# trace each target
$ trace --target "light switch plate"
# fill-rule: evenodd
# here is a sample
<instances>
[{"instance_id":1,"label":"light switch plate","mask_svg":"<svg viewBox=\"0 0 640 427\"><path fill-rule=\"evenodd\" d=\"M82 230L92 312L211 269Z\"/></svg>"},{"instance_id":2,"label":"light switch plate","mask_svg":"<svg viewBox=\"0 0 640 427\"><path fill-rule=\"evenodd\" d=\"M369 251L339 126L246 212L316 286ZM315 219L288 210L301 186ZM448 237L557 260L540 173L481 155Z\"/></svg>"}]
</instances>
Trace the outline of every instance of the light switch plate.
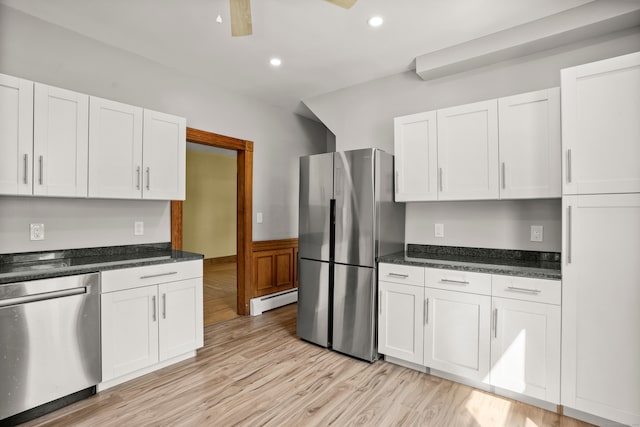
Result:
<instances>
[{"instance_id":1,"label":"light switch plate","mask_svg":"<svg viewBox=\"0 0 640 427\"><path fill-rule=\"evenodd\" d=\"M530 241L537 242L542 242L543 240L543 226L539 225L532 225L530 231Z\"/></svg>"},{"instance_id":2,"label":"light switch plate","mask_svg":"<svg viewBox=\"0 0 640 427\"><path fill-rule=\"evenodd\" d=\"M40 223L34 223L30 224L30 240L34 241L43 240L44 240L44 224Z\"/></svg>"},{"instance_id":3,"label":"light switch plate","mask_svg":"<svg viewBox=\"0 0 640 427\"><path fill-rule=\"evenodd\" d=\"M257 212L256 222L259 224L263 223L263 213L261 212Z\"/></svg>"},{"instance_id":4,"label":"light switch plate","mask_svg":"<svg viewBox=\"0 0 640 427\"><path fill-rule=\"evenodd\" d=\"M434 236L437 237L444 237L444 224L442 224L437 223L434 227Z\"/></svg>"},{"instance_id":5,"label":"light switch plate","mask_svg":"<svg viewBox=\"0 0 640 427\"><path fill-rule=\"evenodd\" d=\"M144 234L144 222L142 221L135 221L134 224L134 235L139 236L145 235Z\"/></svg>"}]
</instances>

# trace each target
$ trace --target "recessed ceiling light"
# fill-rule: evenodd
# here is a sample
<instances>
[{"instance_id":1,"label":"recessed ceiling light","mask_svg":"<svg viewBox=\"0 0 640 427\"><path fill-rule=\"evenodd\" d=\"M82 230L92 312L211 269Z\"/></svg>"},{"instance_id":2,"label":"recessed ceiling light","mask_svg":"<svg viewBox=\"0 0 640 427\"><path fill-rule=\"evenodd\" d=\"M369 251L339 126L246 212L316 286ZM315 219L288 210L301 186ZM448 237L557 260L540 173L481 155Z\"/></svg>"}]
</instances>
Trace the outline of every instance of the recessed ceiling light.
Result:
<instances>
[{"instance_id":1,"label":"recessed ceiling light","mask_svg":"<svg viewBox=\"0 0 640 427\"><path fill-rule=\"evenodd\" d=\"M270 59L270 64L275 67L276 67L280 66L282 62L280 58L277 58L275 57Z\"/></svg>"},{"instance_id":2,"label":"recessed ceiling light","mask_svg":"<svg viewBox=\"0 0 640 427\"><path fill-rule=\"evenodd\" d=\"M368 21L369 26L373 27L377 27L381 26L383 22L384 22L382 17L378 16L373 16L375 17L371 17Z\"/></svg>"}]
</instances>

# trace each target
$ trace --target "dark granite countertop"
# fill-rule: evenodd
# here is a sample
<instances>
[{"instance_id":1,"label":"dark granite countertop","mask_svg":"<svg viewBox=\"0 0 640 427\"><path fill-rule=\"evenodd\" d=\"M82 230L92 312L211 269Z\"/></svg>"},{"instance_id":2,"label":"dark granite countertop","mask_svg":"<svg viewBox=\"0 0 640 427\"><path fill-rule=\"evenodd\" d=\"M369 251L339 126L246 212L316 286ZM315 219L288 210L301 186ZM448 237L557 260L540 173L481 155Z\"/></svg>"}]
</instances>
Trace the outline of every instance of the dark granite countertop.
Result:
<instances>
[{"instance_id":1,"label":"dark granite countertop","mask_svg":"<svg viewBox=\"0 0 640 427\"><path fill-rule=\"evenodd\" d=\"M399 252L377 258L379 263L387 263L477 272L484 273L557 280L561 279L560 253L512 250L455 247L424 245L408 244L406 252Z\"/></svg>"},{"instance_id":2,"label":"dark granite countertop","mask_svg":"<svg viewBox=\"0 0 640 427\"><path fill-rule=\"evenodd\" d=\"M170 243L132 245L39 252L0 255L0 284L88 273L114 269L187 261L203 259L203 255L184 251L172 250Z\"/></svg>"}]
</instances>

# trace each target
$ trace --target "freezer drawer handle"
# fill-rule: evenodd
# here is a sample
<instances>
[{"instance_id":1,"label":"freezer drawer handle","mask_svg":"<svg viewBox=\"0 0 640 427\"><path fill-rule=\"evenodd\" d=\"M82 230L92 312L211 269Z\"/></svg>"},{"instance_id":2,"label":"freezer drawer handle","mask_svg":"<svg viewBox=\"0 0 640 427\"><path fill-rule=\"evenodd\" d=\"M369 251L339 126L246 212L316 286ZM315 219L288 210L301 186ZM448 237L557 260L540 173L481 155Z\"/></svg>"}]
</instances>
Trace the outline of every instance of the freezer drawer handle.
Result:
<instances>
[{"instance_id":1,"label":"freezer drawer handle","mask_svg":"<svg viewBox=\"0 0 640 427\"><path fill-rule=\"evenodd\" d=\"M86 294L86 287L79 288L75 288L64 290L57 291L24 296L0 300L0 308L15 305L28 303L40 301L48 300L56 298L65 297L82 294Z\"/></svg>"},{"instance_id":2,"label":"freezer drawer handle","mask_svg":"<svg viewBox=\"0 0 640 427\"><path fill-rule=\"evenodd\" d=\"M178 273L177 271L172 271L174 272L169 272L156 274L150 275L140 276L140 279L144 279L160 277L165 276L174 275Z\"/></svg>"},{"instance_id":3,"label":"freezer drawer handle","mask_svg":"<svg viewBox=\"0 0 640 427\"><path fill-rule=\"evenodd\" d=\"M467 285L470 283L467 281L463 281L447 279L441 279L440 282L444 283L462 285Z\"/></svg>"},{"instance_id":4,"label":"freezer drawer handle","mask_svg":"<svg viewBox=\"0 0 640 427\"><path fill-rule=\"evenodd\" d=\"M396 273L390 272L392 273L388 273L388 276L402 278L408 278L409 276L408 274L404 274Z\"/></svg>"},{"instance_id":5,"label":"freezer drawer handle","mask_svg":"<svg viewBox=\"0 0 640 427\"><path fill-rule=\"evenodd\" d=\"M506 288L508 291L517 292L527 293L538 294L542 291L540 290L532 289L510 286Z\"/></svg>"}]
</instances>

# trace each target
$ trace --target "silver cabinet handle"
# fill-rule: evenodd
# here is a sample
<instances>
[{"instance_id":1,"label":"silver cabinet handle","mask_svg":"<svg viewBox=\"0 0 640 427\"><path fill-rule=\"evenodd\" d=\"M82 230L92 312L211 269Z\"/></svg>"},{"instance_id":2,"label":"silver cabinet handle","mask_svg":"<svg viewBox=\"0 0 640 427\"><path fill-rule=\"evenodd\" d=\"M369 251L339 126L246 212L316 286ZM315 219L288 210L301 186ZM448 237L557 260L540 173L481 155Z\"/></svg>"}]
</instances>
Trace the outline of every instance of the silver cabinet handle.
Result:
<instances>
[{"instance_id":1,"label":"silver cabinet handle","mask_svg":"<svg viewBox=\"0 0 640 427\"><path fill-rule=\"evenodd\" d=\"M440 279L440 282L445 283L463 285L468 285L469 283L468 281L464 281L445 279Z\"/></svg>"},{"instance_id":2,"label":"silver cabinet handle","mask_svg":"<svg viewBox=\"0 0 640 427\"><path fill-rule=\"evenodd\" d=\"M140 190L141 178L141 169L139 165L136 169L137 180L136 183L136 189Z\"/></svg>"},{"instance_id":3,"label":"silver cabinet handle","mask_svg":"<svg viewBox=\"0 0 640 427\"><path fill-rule=\"evenodd\" d=\"M494 338L497 338L498 334L498 323L497 325L498 317L498 310L496 307L494 310L494 323Z\"/></svg>"},{"instance_id":4,"label":"silver cabinet handle","mask_svg":"<svg viewBox=\"0 0 640 427\"><path fill-rule=\"evenodd\" d=\"M502 184L502 188L505 189L506 189L506 174L505 167L506 169L505 162L502 162L501 166Z\"/></svg>"},{"instance_id":5,"label":"silver cabinet handle","mask_svg":"<svg viewBox=\"0 0 640 427\"><path fill-rule=\"evenodd\" d=\"M163 299L163 310L162 315L163 319L166 319L166 293L163 293L162 297Z\"/></svg>"},{"instance_id":6,"label":"silver cabinet handle","mask_svg":"<svg viewBox=\"0 0 640 427\"><path fill-rule=\"evenodd\" d=\"M390 272L392 273L388 273L388 276L400 278L408 278L409 276L408 274L404 274L396 273Z\"/></svg>"},{"instance_id":7,"label":"silver cabinet handle","mask_svg":"<svg viewBox=\"0 0 640 427\"><path fill-rule=\"evenodd\" d=\"M570 183L572 182L572 155L571 157L572 151L573 150L569 149L567 151L567 182Z\"/></svg>"},{"instance_id":8,"label":"silver cabinet handle","mask_svg":"<svg viewBox=\"0 0 640 427\"><path fill-rule=\"evenodd\" d=\"M541 290L532 289L524 288L510 286L505 289L512 292L520 292L525 293L538 294L542 292Z\"/></svg>"},{"instance_id":9,"label":"silver cabinet handle","mask_svg":"<svg viewBox=\"0 0 640 427\"><path fill-rule=\"evenodd\" d=\"M24 184L28 184L28 154L24 154L23 161L24 159L24 173L23 180Z\"/></svg>"},{"instance_id":10,"label":"silver cabinet handle","mask_svg":"<svg viewBox=\"0 0 640 427\"><path fill-rule=\"evenodd\" d=\"M174 275L178 273L177 271L175 271L171 272L161 273L157 274L140 276L140 279L146 279L160 277L165 276Z\"/></svg>"},{"instance_id":11,"label":"silver cabinet handle","mask_svg":"<svg viewBox=\"0 0 640 427\"><path fill-rule=\"evenodd\" d=\"M424 320L424 324L426 325L428 324L429 306L429 298L426 298L425 303L424 312L425 310Z\"/></svg>"},{"instance_id":12,"label":"silver cabinet handle","mask_svg":"<svg viewBox=\"0 0 640 427\"><path fill-rule=\"evenodd\" d=\"M379 291L379 313L381 316L382 312L382 291Z\"/></svg>"},{"instance_id":13,"label":"silver cabinet handle","mask_svg":"<svg viewBox=\"0 0 640 427\"><path fill-rule=\"evenodd\" d=\"M439 188L442 193L443 190L443 169L441 168L440 167L438 171L439 175Z\"/></svg>"},{"instance_id":14,"label":"silver cabinet handle","mask_svg":"<svg viewBox=\"0 0 640 427\"><path fill-rule=\"evenodd\" d=\"M146 187L147 190L150 190L150 167L147 167L146 170L146 175L147 180Z\"/></svg>"},{"instance_id":15,"label":"silver cabinet handle","mask_svg":"<svg viewBox=\"0 0 640 427\"><path fill-rule=\"evenodd\" d=\"M41 154L39 157L39 184L42 185L43 185L43 157Z\"/></svg>"},{"instance_id":16,"label":"silver cabinet handle","mask_svg":"<svg viewBox=\"0 0 640 427\"><path fill-rule=\"evenodd\" d=\"M567 264L570 264L572 261L572 247L571 243L572 235L572 208L569 204L569 206L567 206Z\"/></svg>"},{"instance_id":17,"label":"silver cabinet handle","mask_svg":"<svg viewBox=\"0 0 640 427\"><path fill-rule=\"evenodd\" d=\"M395 192L398 193L399 183L399 172L400 171L396 170L395 175Z\"/></svg>"},{"instance_id":18,"label":"silver cabinet handle","mask_svg":"<svg viewBox=\"0 0 640 427\"><path fill-rule=\"evenodd\" d=\"M157 319L156 302L156 296L152 296L152 319L154 323Z\"/></svg>"}]
</instances>

